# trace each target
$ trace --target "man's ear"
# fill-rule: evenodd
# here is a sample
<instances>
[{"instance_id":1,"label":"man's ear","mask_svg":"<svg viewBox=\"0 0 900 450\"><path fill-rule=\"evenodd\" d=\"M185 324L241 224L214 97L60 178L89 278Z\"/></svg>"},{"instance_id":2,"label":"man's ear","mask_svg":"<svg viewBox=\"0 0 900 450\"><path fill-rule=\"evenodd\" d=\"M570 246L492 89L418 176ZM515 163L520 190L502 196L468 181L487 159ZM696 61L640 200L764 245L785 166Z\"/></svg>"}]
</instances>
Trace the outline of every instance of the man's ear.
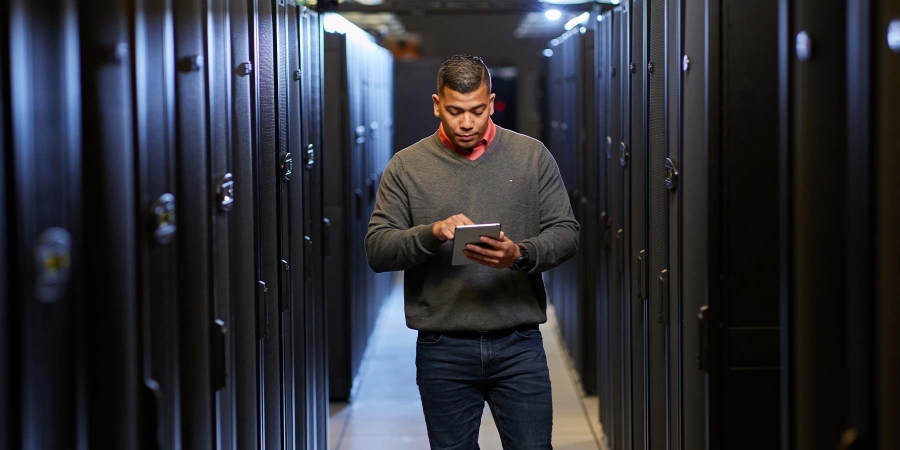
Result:
<instances>
[{"instance_id":1,"label":"man's ear","mask_svg":"<svg viewBox=\"0 0 900 450\"><path fill-rule=\"evenodd\" d=\"M434 93L432 97L433 101L434 109L434 114L436 117L440 117L440 100L438 95Z\"/></svg>"},{"instance_id":2,"label":"man's ear","mask_svg":"<svg viewBox=\"0 0 900 450\"><path fill-rule=\"evenodd\" d=\"M490 95L489 110L489 115L493 115L494 111L494 101L496 96L497 95L493 93Z\"/></svg>"}]
</instances>

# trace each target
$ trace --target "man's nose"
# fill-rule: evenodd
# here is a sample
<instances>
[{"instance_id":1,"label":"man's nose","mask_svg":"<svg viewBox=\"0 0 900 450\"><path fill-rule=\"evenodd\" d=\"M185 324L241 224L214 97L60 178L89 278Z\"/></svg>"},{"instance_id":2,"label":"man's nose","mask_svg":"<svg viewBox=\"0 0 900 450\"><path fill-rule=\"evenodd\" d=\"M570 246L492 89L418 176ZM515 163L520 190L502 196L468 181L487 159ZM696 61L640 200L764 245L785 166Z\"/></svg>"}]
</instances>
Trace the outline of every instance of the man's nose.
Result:
<instances>
[{"instance_id":1,"label":"man's nose","mask_svg":"<svg viewBox=\"0 0 900 450\"><path fill-rule=\"evenodd\" d=\"M470 129L474 127L474 121L471 115L467 113L465 114L464 114L462 119L460 125L462 129Z\"/></svg>"}]
</instances>

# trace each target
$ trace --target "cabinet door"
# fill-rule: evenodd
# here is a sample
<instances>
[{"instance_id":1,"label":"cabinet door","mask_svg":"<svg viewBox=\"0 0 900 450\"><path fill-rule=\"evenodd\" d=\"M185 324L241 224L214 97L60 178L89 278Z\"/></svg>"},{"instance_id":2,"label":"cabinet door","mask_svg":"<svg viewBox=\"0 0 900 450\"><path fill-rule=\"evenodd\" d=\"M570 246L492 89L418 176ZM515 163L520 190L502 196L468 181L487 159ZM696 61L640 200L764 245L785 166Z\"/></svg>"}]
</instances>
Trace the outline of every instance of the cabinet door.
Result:
<instances>
[{"instance_id":1,"label":"cabinet door","mask_svg":"<svg viewBox=\"0 0 900 450\"><path fill-rule=\"evenodd\" d=\"M93 212L84 219L86 261L84 288L82 340L86 357L82 393L86 401L86 414L82 414L90 448L137 449L140 420L138 323L136 265L136 219L147 217L136 211L132 80L133 48L130 44L128 3L123 1L79 3L82 73L82 133L84 145L83 170L93 176L84 183L83 210ZM168 217L164 213L158 223L164 224Z\"/></svg>"},{"instance_id":2,"label":"cabinet door","mask_svg":"<svg viewBox=\"0 0 900 450\"><path fill-rule=\"evenodd\" d=\"M251 24L247 2L229 2L230 36L230 55L226 72L230 78L231 108L232 113L230 159L233 187L233 204L227 213L231 220L230 241L231 252L230 281L233 294L228 339L233 351L228 354L232 361L226 379L234 396L234 448L251 450L260 448L259 382L257 345L258 302L264 302L265 298L258 298L259 274L257 270L257 238L254 215L257 207L257 181L254 162L257 152L256 129L258 108L255 101L259 67L255 52L257 38L251 32ZM225 190L220 198L224 201Z\"/></svg>"},{"instance_id":3,"label":"cabinet door","mask_svg":"<svg viewBox=\"0 0 900 450\"><path fill-rule=\"evenodd\" d=\"M707 305L707 288L708 282L710 241L714 235L710 233L710 202L713 194L708 171L715 158L707 159L707 150L716 132L707 133L707 123L711 125L719 118L708 115L716 108L707 108L706 91L707 85L711 91L717 89L718 83L714 83L705 74L713 68L707 69L705 19L706 6L703 1L687 0L684 5L684 47L682 65L683 136L680 171L683 175L678 182L678 189L683 200L681 204L682 220L682 311L683 325L682 346L683 437L682 444L684 449L707 448L707 374L709 370L708 327L713 321Z\"/></svg>"},{"instance_id":4,"label":"cabinet door","mask_svg":"<svg viewBox=\"0 0 900 450\"><path fill-rule=\"evenodd\" d=\"M232 269L234 261L232 242L233 218L230 208L233 204L233 192L230 196L227 191L234 188L233 159L234 152L232 130L234 118L232 104L232 84L235 71L232 66L229 6L225 0L214 0L206 3L207 18L205 40L207 52L209 56L207 78L210 149L210 190L211 243L211 278L213 286L213 295L211 333L211 369L213 396L216 448L223 449L234 448L236 427L235 404L236 387L233 382L234 365L233 312L237 297L233 297L234 287Z\"/></svg>"},{"instance_id":5,"label":"cabinet door","mask_svg":"<svg viewBox=\"0 0 900 450\"><path fill-rule=\"evenodd\" d=\"M175 144L175 61L173 36L171 32L171 7L166 1L135 2L134 29L134 94L137 215L138 220L136 224L138 289L143 347L141 362L141 398L144 403L141 413L141 442L152 447L170 448L178 442L180 426L177 420L179 407L178 341L172 337L177 336L179 303L177 268L177 212L171 209L177 206ZM175 220L166 220L164 215L173 213Z\"/></svg>"},{"instance_id":6,"label":"cabinet door","mask_svg":"<svg viewBox=\"0 0 900 450\"><path fill-rule=\"evenodd\" d=\"M628 312L628 323L629 333L624 336L626 342L624 391L625 416L623 448L643 449L646 441L646 402L645 343L647 339L649 317L646 304L648 280L647 255L647 185L648 155L646 143L646 71L647 63L645 43L645 26L648 8L645 1L632 1L629 20L630 28L630 52L627 59L630 79L630 121L626 131L626 143L630 156L626 170L625 223L624 228L628 237L626 251L627 255L628 279L623 290L623 306Z\"/></svg>"},{"instance_id":7,"label":"cabinet door","mask_svg":"<svg viewBox=\"0 0 900 450\"><path fill-rule=\"evenodd\" d=\"M6 258L0 283L0 342L0 386L3 405L0 409L0 447L30 449L75 447L78 410L76 389L78 325L81 280L73 279L73 273L91 273L85 270L81 242L82 150L78 15L73 4L55 1L15 1L3 7L3 64L6 69L2 78L4 130L2 179L4 200L0 258ZM119 330L126 341L102 349L129 362L134 336L131 329ZM119 296L124 314L110 318L92 317L108 326L131 324L133 305L127 302L133 297ZM108 374L111 387L134 402L125 374ZM127 141L109 159L130 163ZM110 71L109 78L119 81L128 75L127 62ZM134 277L126 278L111 288L131 289ZM135 426L133 414L116 423ZM126 175L109 180L114 183L130 181ZM126 250L115 255L125 259L132 255ZM123 243L128 244L130 235L124 234ZM127 99L114 107L127 106Z\"/></svg>"},{"instance_id":8,"label":"cabinet door","mask_svg":"<svg viewBox=\"0 0 900 450\"><path fill-rule=\"evenodd\" d=\"M595 299L597 311L597 357L598 363L597 386L600 420L604 425L611 419L610 380L612 369L609 365L609 317L608 313L609 297L609 280L613 269L611 258L612 247L609 212L609 184L607 180L607 166L612 163L609 156L611 151L609 132L609 118L612 113L609 103L610 94L609 87L612 82L611 54L613 13L609 11L602 14L598 26L597 38L598 60L596 67L596 94L598 113L598 129L596 137L598 150L597 178L599 182L598 195L599 224L601 233L599 259L598 286Z\"/></svg>"},{"instance_id":9,"label":"cabinet door","mask_svg":"<svg viewBox=\"0 0 900 450\"><path fill-rule=\"evenodd\" d=\"M782 31L782 70L788 73L782 80L782 99L789 106L783 107L787 144L783 149L782 185L787 187L785 234L782 247L787 257L784 275L790 282L782 293L782 300L789 313L789 342L786 352L788 385L791 423L788 429L788 447L803 450L835 447L847 422L847 340L834 337L847 335L848 257L846 220L835 220L834 211L847 211L847 102L843 95L822 95L823 92L847 92L847 75L846 1L826 1L795 0L781 5L782 23L789 27Z\"/></svg>"},{"instance_id":10,"label":"cabinet door","mask_svg":"<svg viewBox=\"0 0 900 450\"><path fill-rule=\"evenodd\" d=\"M173 3L176 69L176 143L178 240L179 286L180 308L179 312L181 347L180 354L182 445L189 448L214 448L213 396L211 362L211 340L213 299L210 258L212 241L210 180L208 169L209 150L207 105L208 99L209 56L203 31L206 14L200 1L190 0Z\"/></svg>"},{"instance_id":11,"label":"cabinet door","mask_svg":"<svg viewBox=\"0 0 900 450\"><path fill-rule=\"evenodd\" d=\"M900 295L900 291L894 275L900 271L900 241L895 230L900 229L900 180L895 175L900 168L900 154L897 150L900 135L896 126L900 119L897 106L900 101L900 87L897 82L900 77L900 6L895 1L880 0L878 6L874 46L876 58L874 108L877 114L875 146L878 171L876 175L878 180L876 240L878 244L877 267L877 339L875 345L877 349L877 382L878 397L875 426L878 431L876 438L877 446L871 447L881 450L900 448L900 431L896 425L900 420L900 390L895 382L900 376L900 333L895 325L900 309L896 300ZM886 34L890 36L891 47L884 38Z\"/></svg>"},{"instance_id":12,"label":"cabinet door","mask_svg":"<svg viewBox=\"0 0 900 450\"><path fill-rule=\"evenodd\" d=\"M278 193L288 167L286 154L281 151L278 140L278 65L276 49L276 20L277 8L272 1L257 1L256 6L256 30L259 68L257 92L258 118L258 214L260 278L265 287L263 339L259 352L262 358L260 363L262 415L262 447L268 449L281 449L284 441L283 428L281 360L281 301L284 288L278 236L279 230L279 212Z\"/></svg>"},{"instance_id":13,"label":"cabinet door","mask_svg":"<svg viewBox=\"0 0 900 450\"><path fill-rule=\"evenodd\" d=\"M648 422L649 450L667 449L668 408L668 362L667 358L669 314L666 308L669 293L664 284L669 262L667 199L668 195L664 182L664 165L667 149L667 121L666 46L666 0L652 0L646 4L649 8L648 33L648 59L647 74L649 87L648 98L648 188L649 210L648 221L649 237L647 253L648 261L648 295L649 333L647 345Z\"/></svg>"}]
</instances>

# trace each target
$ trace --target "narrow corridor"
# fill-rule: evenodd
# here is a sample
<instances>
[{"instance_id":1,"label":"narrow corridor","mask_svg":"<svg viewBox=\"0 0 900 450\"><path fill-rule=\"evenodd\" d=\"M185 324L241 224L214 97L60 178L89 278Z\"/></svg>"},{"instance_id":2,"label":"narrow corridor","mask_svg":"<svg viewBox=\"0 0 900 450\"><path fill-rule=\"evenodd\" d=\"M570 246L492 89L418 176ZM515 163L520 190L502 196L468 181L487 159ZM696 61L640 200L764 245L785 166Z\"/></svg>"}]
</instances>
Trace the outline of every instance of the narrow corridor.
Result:
<instances>
[{"instance_id":1,"label":"narrow corridor","mask_svg":"<svg viewBox=\"0 0 900 450\"><path fill-rule=\"evenodd\" d=\"M403 309L402 284L398 284L386 302L372 336L359 377L360 382L353 403L332 403L330 415L330 450L428 449L428 441L420 399L415 380L415 349L416 331L406 328ZM552 306L548 311L549 321L541 327L550 370L554 404L553 447L558 450L601 450L597 397L583 397L578 387L560 339ZM489 410L486 405L479 440L482 450L498 450L502 448L499 436Z\"/></svg>"}]
</instances>

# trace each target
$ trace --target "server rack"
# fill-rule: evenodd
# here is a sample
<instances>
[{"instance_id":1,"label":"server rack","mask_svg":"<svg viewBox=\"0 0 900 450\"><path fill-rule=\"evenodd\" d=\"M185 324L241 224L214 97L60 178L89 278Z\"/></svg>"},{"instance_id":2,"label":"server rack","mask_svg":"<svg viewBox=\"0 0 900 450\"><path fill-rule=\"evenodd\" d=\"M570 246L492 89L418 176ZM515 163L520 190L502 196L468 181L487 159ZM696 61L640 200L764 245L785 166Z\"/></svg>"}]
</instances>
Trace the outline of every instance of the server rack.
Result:
<instances>
[{"instance_id":1,"label":"server rack","mask_svg":"<svg viewBox=\"0 0 900 450\"><path fill-rule=\"evenodd\" d=\"M626 60L630 74L630 123L625 129L626 143L629 155L628 165L626 169L625 197L626 265L626 279L623 302L630 315L630 333L622 337L626 340L624 392L626 406L623 443L626 448L645 448L647 440L648 406L646 369L647 365L646 352L651 317L648 305L648 284L650 280L647 266L648 222L648 204L647 189L649 165L649 155L647 143L647 101L648 75L645 69L648 65L646 42L648 32L647 23L649 10L645 2L633 1L624 5L631 8L629 20L630 59Z\"/></svg>"},{"instance_id":2,"label":"server rack","mask_svg":"<svg viewBox=\"0 0 900 450\"><path fill-rule=\"evenodd\" d=\"M77 360L80 298L75 272L81 262L76 260L83 244L81 194L83 148L80 122L77 116L82 107L80 88L79 35L73 20L78 15L74 5L55 2L13 2L3 14L3 66L3 142L2 194L4 198L0 256L5 270L0 281L0 321L3 327L0 333L0 386L4 389L0 411L0 448L32 446L75 447L79 427L72 419L78 411L78 399L71 383L80 367ZM133 339L104 348L128 361L122 352ZM55 132L47 132L47 124L53 124ZM110 389L121 388L120 384L111 382ZM41 26L45 22L56 24L53 28Z\"/></svg>"},{"instance_id":3,"label":"server rack","mask_svg":"<svg viewBox=\"0 0 900 450\"><path fill-rule=\"evenodd\" d=\"M134 35L133 85L136 143L136 171L138 275L138 293L143 356L141 360L141 398L144 403L142 411L141 441L151 445L173 447L180 430L177 414L180 403L178 396L179 388L177 340L179 294L176 273L178 261L177 244L173 242L174 220L163 220L160 226L151 226L150 219L156 223L157 212L171 213L176 203L174 100L174 43L166 33L172 24L165 14L165 5L161 2L146 2L135 18Z\"/></svg>"},{"instance_id":4,"label":"server rack","mask_svg":"<svg viewBox=\"0 0 900 450\"><path fill-rule=\"evenodd\" d=\"M216 206L220 214L230 214L230 230L231 266L229 271L232 297L230 324L226 322L228 342L234 350L225 354L231 361L225 378L234 394L234 449L257 449L262 447L260 440L262 425L258 411L261 395L259 388L261 380L258 369L258 351L260 335L258 305L265 301L264 296L257 296L261 278L258 271L257 204L256 186L258 182L255 161L257 151L258 121L257 85L259 68L255 26L246 2L231 2L229 12L230 58L225 61L224 72L230 75L230 106L231 110L230 147L231 178L226 174L213 174L220 177L216 186Z\"/></svg>"},{"instance_id":5,"label":"server rack","mask_svg":"<svg viewBox=\"0 0 900 450\"><path fill-rule=\"evenodd\" d=\"M782 334L782 448L812 448L831 445L840 448L884 449L898 446L896 387L885 381L898 374L897 337L885 317L896 317L896 297L896 288L889 275L898 265L896 237L885 231L897 223L897 184L889 172L897 169L895 129L887 124L897 121L897 84L900 24L895 1L832 2L825 6L841 11L821 10L809 2L783 1L779 3L780 24L780 76L782 248L781 276L788 281L781 286ZM813 93L832 88L846 94L846 98L823 97ZM837 223L817 227L827 210L838 215ZM814 423L827 426L827 432L812 433ZM813 164L827 159L828 165Z\"/></svg>"},{"instance_id":6,"label":"server rack","mask_svg":"<svg viewBox=\"0 0 900 450\"><path fill-rule=\"evenodd\" d=\"M594 98L594 26L575 27L551 43L554 53L549 57L548 74L548 95L555 100L550 103L550 128L548 138L548 146L558 163L562 177L566 185L576 218L582 226L580 255L547 274L548 289L558 315L561 332L586 392L594 392L597 377L595 339L596 331L594 293L596 289L594 275L596 268L595 249L598 241L597 224L599 219L595 202L598 195L593 169L596 165L595 136L595 106L583 100Z\"/></svg>"},{"instance_id":7,"label":"server rack","mask_svg":"<svg viewBox=\"0 0 900 450\"><path fill-rule=\"evenodd\" d=\"M327 150L323 167L325 215L329 220L329 233L325 263L327 278L324 297L328 299L329 371L329 396L334 399L347 400L351 398L355 380L380 309L391 288L391 274L376 274L369 268L362 245L374 205L381 174L393 153L391 138L392 118L391 101L392 59L388 51L375 45L371 37L337 15L325 15L324 20L325 71L331 74L325 81L324 145Z\"/></svg>"},{"instance_id":8,"label":"server rack","mask_svg":"<svg viewBox=\"0 0 900 450\"><path fill-rule=\"evenodd\" d=\"M326 447L325 333L320 271L322 222L320 178L314 163L321 122L321 28L314 11L276 2L174 2L147 0L106 2L15 2L0 9L3 49L0 56L12 70L0 77L0 136L12 151L2 158L3 190L0 297L0 342L0 448L261 448L267 445L312 448ZM309 174L286 179L292 161L275 153L286 148L304 157ZM303 95L289 69L305 57ZM308 334L304 347L295 347L291 337ZM306 274L292 285L287 269ZM290 250L291 243L311 243L311 249ZM303 194L290 198L291 188Z\"/></svg>"},{"instance_id":9,"label":"server rack","mask_svg":"<svg viewBox=\"0 0 900 450\"><path fill-rule=\"evenodd\" d=\"M605 143L605 164L601 173L601 231L609 223L610 245L607 252L601 245L600 259L609 261L598 277L598 356L601 421L611 448L770 447L779 430L775 423L778 364L774 361L778 311L772 302L752 302L749 298L772 297L778 281L772 264L777 225L760 218L775 215L776 187L770 183L762 189L749 181L748 175L774 178L776 172L773 50L775 12L770 9L766 19L750 24L745 6L730 2L704 2L632 1L604 13L598 25L598 105L605 132L597 136ZM750 103L748 86L759 86L764 98ZM767 124L745 136L746 123ZM747 236L744 224L750 224L761 233ZM745 284L751 273L756 275L752 287ZM752 427L744 414L754 414ZM761 147L769 151L749 151Z\"/></svg>"}]
</instances>

